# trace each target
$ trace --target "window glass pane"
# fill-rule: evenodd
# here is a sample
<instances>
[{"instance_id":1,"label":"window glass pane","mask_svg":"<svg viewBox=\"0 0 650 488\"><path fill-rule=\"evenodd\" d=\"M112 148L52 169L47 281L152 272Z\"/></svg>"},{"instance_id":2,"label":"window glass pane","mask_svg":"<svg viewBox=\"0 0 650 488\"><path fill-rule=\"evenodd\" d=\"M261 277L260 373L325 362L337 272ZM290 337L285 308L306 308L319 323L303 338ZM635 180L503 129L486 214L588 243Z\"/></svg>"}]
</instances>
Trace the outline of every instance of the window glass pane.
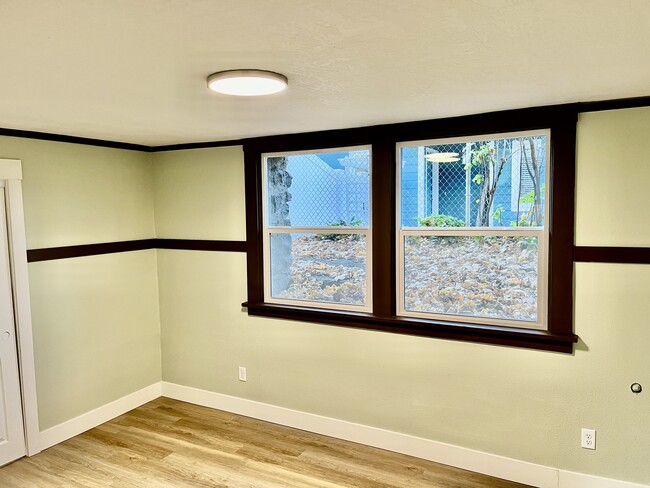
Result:
<instances>
[{"instance_id":1,"label":"window glass pane","mask_svg":"<svg viewBox=\"0 0 650 488\"><path fill-rule=\"evenodd\" d=\"M405 236L404 241L404 306L407 311L471 316L535 322L537 318L538 248L538 237L520 236Z\"/></svg>"},{"instance_id":2,"label":"window glass pane","mask_svg":"<svg viewBox=\"0 0 650 488\"><path fill-rule=\"evenodd\" d=\"M326 152L270 157L266 157L267 191L267 221L269 226L322 226L335 225L368 226L370 211L370 150L365 149L337 152Z\"/></svg>"},{"instance_id":3,"label":"window glass pane","mask_svg":"<svg viewBox=\"0 0 650 488\"><path fill-rule=\"evenodd\" d=\"M325 302L342 304L365 305L366 301L366 236L362 234L289 234L271 233L270 240L271 294L273 298Z\"/></svg>"},{"instance_id":4,"label":"window glass pane","mask_svg":"<svg viewBox=\"0 0 650 488\"><path fill-rule=\"evenodd\" d=\"M546 152L547 139L545 135L525 135L518 137L487 139L465 142L420 145L400 148L401 174L401 227L496 227L543 226L546 171Z\"/></svg>"}]
</instances>

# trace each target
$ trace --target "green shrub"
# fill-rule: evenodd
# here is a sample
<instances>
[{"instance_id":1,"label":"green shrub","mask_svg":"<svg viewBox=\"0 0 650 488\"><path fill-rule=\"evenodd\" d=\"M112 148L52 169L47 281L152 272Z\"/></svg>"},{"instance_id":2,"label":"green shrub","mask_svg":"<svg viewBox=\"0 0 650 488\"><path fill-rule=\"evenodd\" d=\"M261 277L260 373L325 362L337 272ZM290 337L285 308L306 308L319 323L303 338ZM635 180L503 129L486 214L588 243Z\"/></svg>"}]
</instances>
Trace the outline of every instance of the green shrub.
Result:
<instances>
[{"instance_id":1,"label":"green shrub","mask_svg":"<svg viewBox=\"0 0 650 488\"><path fill-rule=\"evenodd\" d=\"M424 218L416 218L420 226L435 227L465 227L465 222L450 215L442 214L433 214L429 216Z\"/></svg>"},{"instance_id":2,"label":"green shrub","mask_svg":"<svg viewBox=\"0 0 650 488\"><path fill-rule=\"evenodd\" d=\"M357 219L353 216L352 215L349 222L344 220L345 219L340 219L333 222L327 222L326 226L337 227L348 227L359 226L363 223L361 219Z\"/></svg>"},{"instance_id":3,"label":"green shrub","mask_svg":"<svg viewBox=\"0 0 650 488\"><path fill-rule=\"evenodd\" d=\"M339 219L333 222L327 222L326 226L333 227L353 227L362 225L362 220L356 218L352 216L349 221L343 219ZM341 240L347 238L353 240L357 240L360 236L357 234L323 234L318 237L324 240L336 241Z\"/></svg>"}]
</instances>

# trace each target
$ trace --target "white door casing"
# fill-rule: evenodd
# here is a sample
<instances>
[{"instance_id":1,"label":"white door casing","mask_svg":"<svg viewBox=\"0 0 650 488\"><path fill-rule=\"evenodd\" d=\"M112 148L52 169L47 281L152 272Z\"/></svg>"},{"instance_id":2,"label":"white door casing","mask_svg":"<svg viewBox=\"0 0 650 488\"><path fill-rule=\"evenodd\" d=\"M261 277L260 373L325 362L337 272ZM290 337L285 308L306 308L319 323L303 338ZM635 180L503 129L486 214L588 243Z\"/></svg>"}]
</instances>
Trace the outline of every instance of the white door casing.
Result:
<instances>
[{"instance_id":1,"label":"white door casing","mask_svg":"<svg viewBox=\"0 0 650 488\"><path fill-rule=\"evenodd\" d=\"M26 451L24 427L22 411L22 400L19 375L14 309L7 226L7 218L5 200L5 182L0 180L0 466L15 460L25 455Z\"/></svg>"},{"instance_id":2,"label":"white door casing","mask_svg":"<svg viewBox=\"0 0 650 488\"><path fill-rule=\"evenodd\" d=\"M21 457L25 454L32 455L40 452L38 415L29 288L25 231L22 192L22 165L20 160L8 159L0 159L0 184L3 188L0 197L2 209L0 221L0 383L4 391L1 395L3 415L13 415L17 420L12 419L6 422L7 440L13 445L13 436L22 438L22 442L17 440L15 446L6 450ZM18 390L6 395L5 380L5 366L16 375L8 382L9 392L18 382ZM0 465L10 462L5 459L4 442L0 440ZM5 354L14 358L5 365ZM15 412L15 403L19 405L20 419ZM9 338L4 332L9 332Z\"/></svg>"}]
</instances>

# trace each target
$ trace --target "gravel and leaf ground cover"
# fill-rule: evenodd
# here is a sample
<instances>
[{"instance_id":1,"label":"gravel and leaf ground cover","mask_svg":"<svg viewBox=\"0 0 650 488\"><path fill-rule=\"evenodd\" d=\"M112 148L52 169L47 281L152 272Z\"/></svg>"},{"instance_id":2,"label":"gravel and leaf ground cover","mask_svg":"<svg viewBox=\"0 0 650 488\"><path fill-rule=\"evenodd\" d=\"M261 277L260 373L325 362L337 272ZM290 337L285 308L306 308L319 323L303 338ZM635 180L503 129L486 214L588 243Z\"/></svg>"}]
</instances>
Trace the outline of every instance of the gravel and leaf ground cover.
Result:
<instances>
[{"instance_id":1,"label":"gravel and leaf ground cover","mask_svg":"<svg viewBox=\"0 0 650 488\"><path fill-rule=\"evenodd\" d=\"M536 239L528 237L476 237L407 236L405 241L404 268L405 309L411 311L489 317L528 321L535 321L537 316L537 300L538 252ZM307 235L294 238L292 244L291 285L279 294L278 298L362 305L365 301L366 287L366 239L359 235Z\"/></svg>"}]
</instances>

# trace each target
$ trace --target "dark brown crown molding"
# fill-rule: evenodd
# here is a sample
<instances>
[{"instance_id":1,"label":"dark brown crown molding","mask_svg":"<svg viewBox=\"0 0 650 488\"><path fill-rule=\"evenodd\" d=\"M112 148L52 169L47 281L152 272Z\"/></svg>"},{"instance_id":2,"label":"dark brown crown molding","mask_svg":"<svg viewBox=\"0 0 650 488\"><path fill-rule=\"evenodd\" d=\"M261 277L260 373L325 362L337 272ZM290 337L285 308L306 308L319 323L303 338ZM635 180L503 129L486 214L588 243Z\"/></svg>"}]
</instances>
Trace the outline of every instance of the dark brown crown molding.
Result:
<instances>
[{"instance_id":1,"label":"dark brown crown molding","mask_svg":"<svg viewBox=\"0 0 650 488\"><path fill-rule=\"evenodd\" d=\"M174 144L168 145L151 146L89 138L33 131L4 128L0 128L0 136L7 136L87 145L148 152L160 152L195 149L234 146L248 144L255 144L263 141L267 142L272 138L280 138L284 136L267 136L229 140ZM578 113L643 107L650 106L650 96L582 102L567 104L540 106L521 110L556 110L560 107L573 106ZM384 126L388 128L396 128L403 125L406 130L409 124L418 124L422 122L445 121L457 119L461 120L464 116L460 116L447 119L434 119L427 121L390 124ZM341 129L345 131L354 130L361 134L371 128L376 133L378 126L369 126L352 129ZM489 116L496 113L512 112L512 111L479 114ZM330 134L336 131L322 131ZM294 137L297 134L289 134Z\"/></svg>"},{"instance_id":2,"label":"dark brown crown molding","mask_svg":"<svg viewBox=\"0 0 650 488\"><path fill-rule=\"evenodd\" d=\"M614 110L645 107L650 106L650 96L638 97L619 99L583 102L578 104L580 114L581 112L589 112Z\"/></svg>"},{"instance_id":3,"label":"dark brown crown molding","mask_svg":"<svg viewBox=\"0 0 650 488\"><path fill-rule=\"evenodd\" d=\"M145 152L152 152L153 148L149 146L144 145L120 142L89 138L40 132L32 131L11 129L5 128L0 128L0 136L24 138L57 142L69 143L103 147L138 151Z\"/></svg>"},{"instance_id":4,"label":"dark brown crown molding","mask_svg":"<svg viewBox=\"0 0 650 488\"><path fill-rule=\"evenodd\" d=\"M212 141L189 143L185 143L168 145L154 146L149 147L150 152L163 152L185 150L199 149L221 147L239 146L244 144L248 139L234 139L236 140Z\"/></svg>"},{"instance_id":5,"label":"dark brown crown molding","mask_svg":"<svg viewBox=\"0 0 650 488\"><path fill-rule=\"evenodd\" d=\"M325 139L350 137L350 145L354 145L356 140L367 139L367 135L371 133L376 135L384 130L392 134L397 130L407 133L413 134L417 127L426 125L430 128L432 124L439 122L442 130L451 122L461 126L468 120L477 120L477 117L492 118L500 118L523 111L529 112L537 110L541 113L554 112L561 108L571 109L578 113L643 107L650 106L650 96L630 98L582 102L542 106L485 113L481 114L410 122L388 124L305 133L298 133L273 136L264 136L231 140L156 146L150 148L152 152L157 152L230 146L238 145L271 147L275 145L282 146L286 138L293 139L304 136L305 142L309 143L308 137L313 137L315 141ZM456 127L452 132L457 135L460 129Z\"/></svg>"}]
</instances>

